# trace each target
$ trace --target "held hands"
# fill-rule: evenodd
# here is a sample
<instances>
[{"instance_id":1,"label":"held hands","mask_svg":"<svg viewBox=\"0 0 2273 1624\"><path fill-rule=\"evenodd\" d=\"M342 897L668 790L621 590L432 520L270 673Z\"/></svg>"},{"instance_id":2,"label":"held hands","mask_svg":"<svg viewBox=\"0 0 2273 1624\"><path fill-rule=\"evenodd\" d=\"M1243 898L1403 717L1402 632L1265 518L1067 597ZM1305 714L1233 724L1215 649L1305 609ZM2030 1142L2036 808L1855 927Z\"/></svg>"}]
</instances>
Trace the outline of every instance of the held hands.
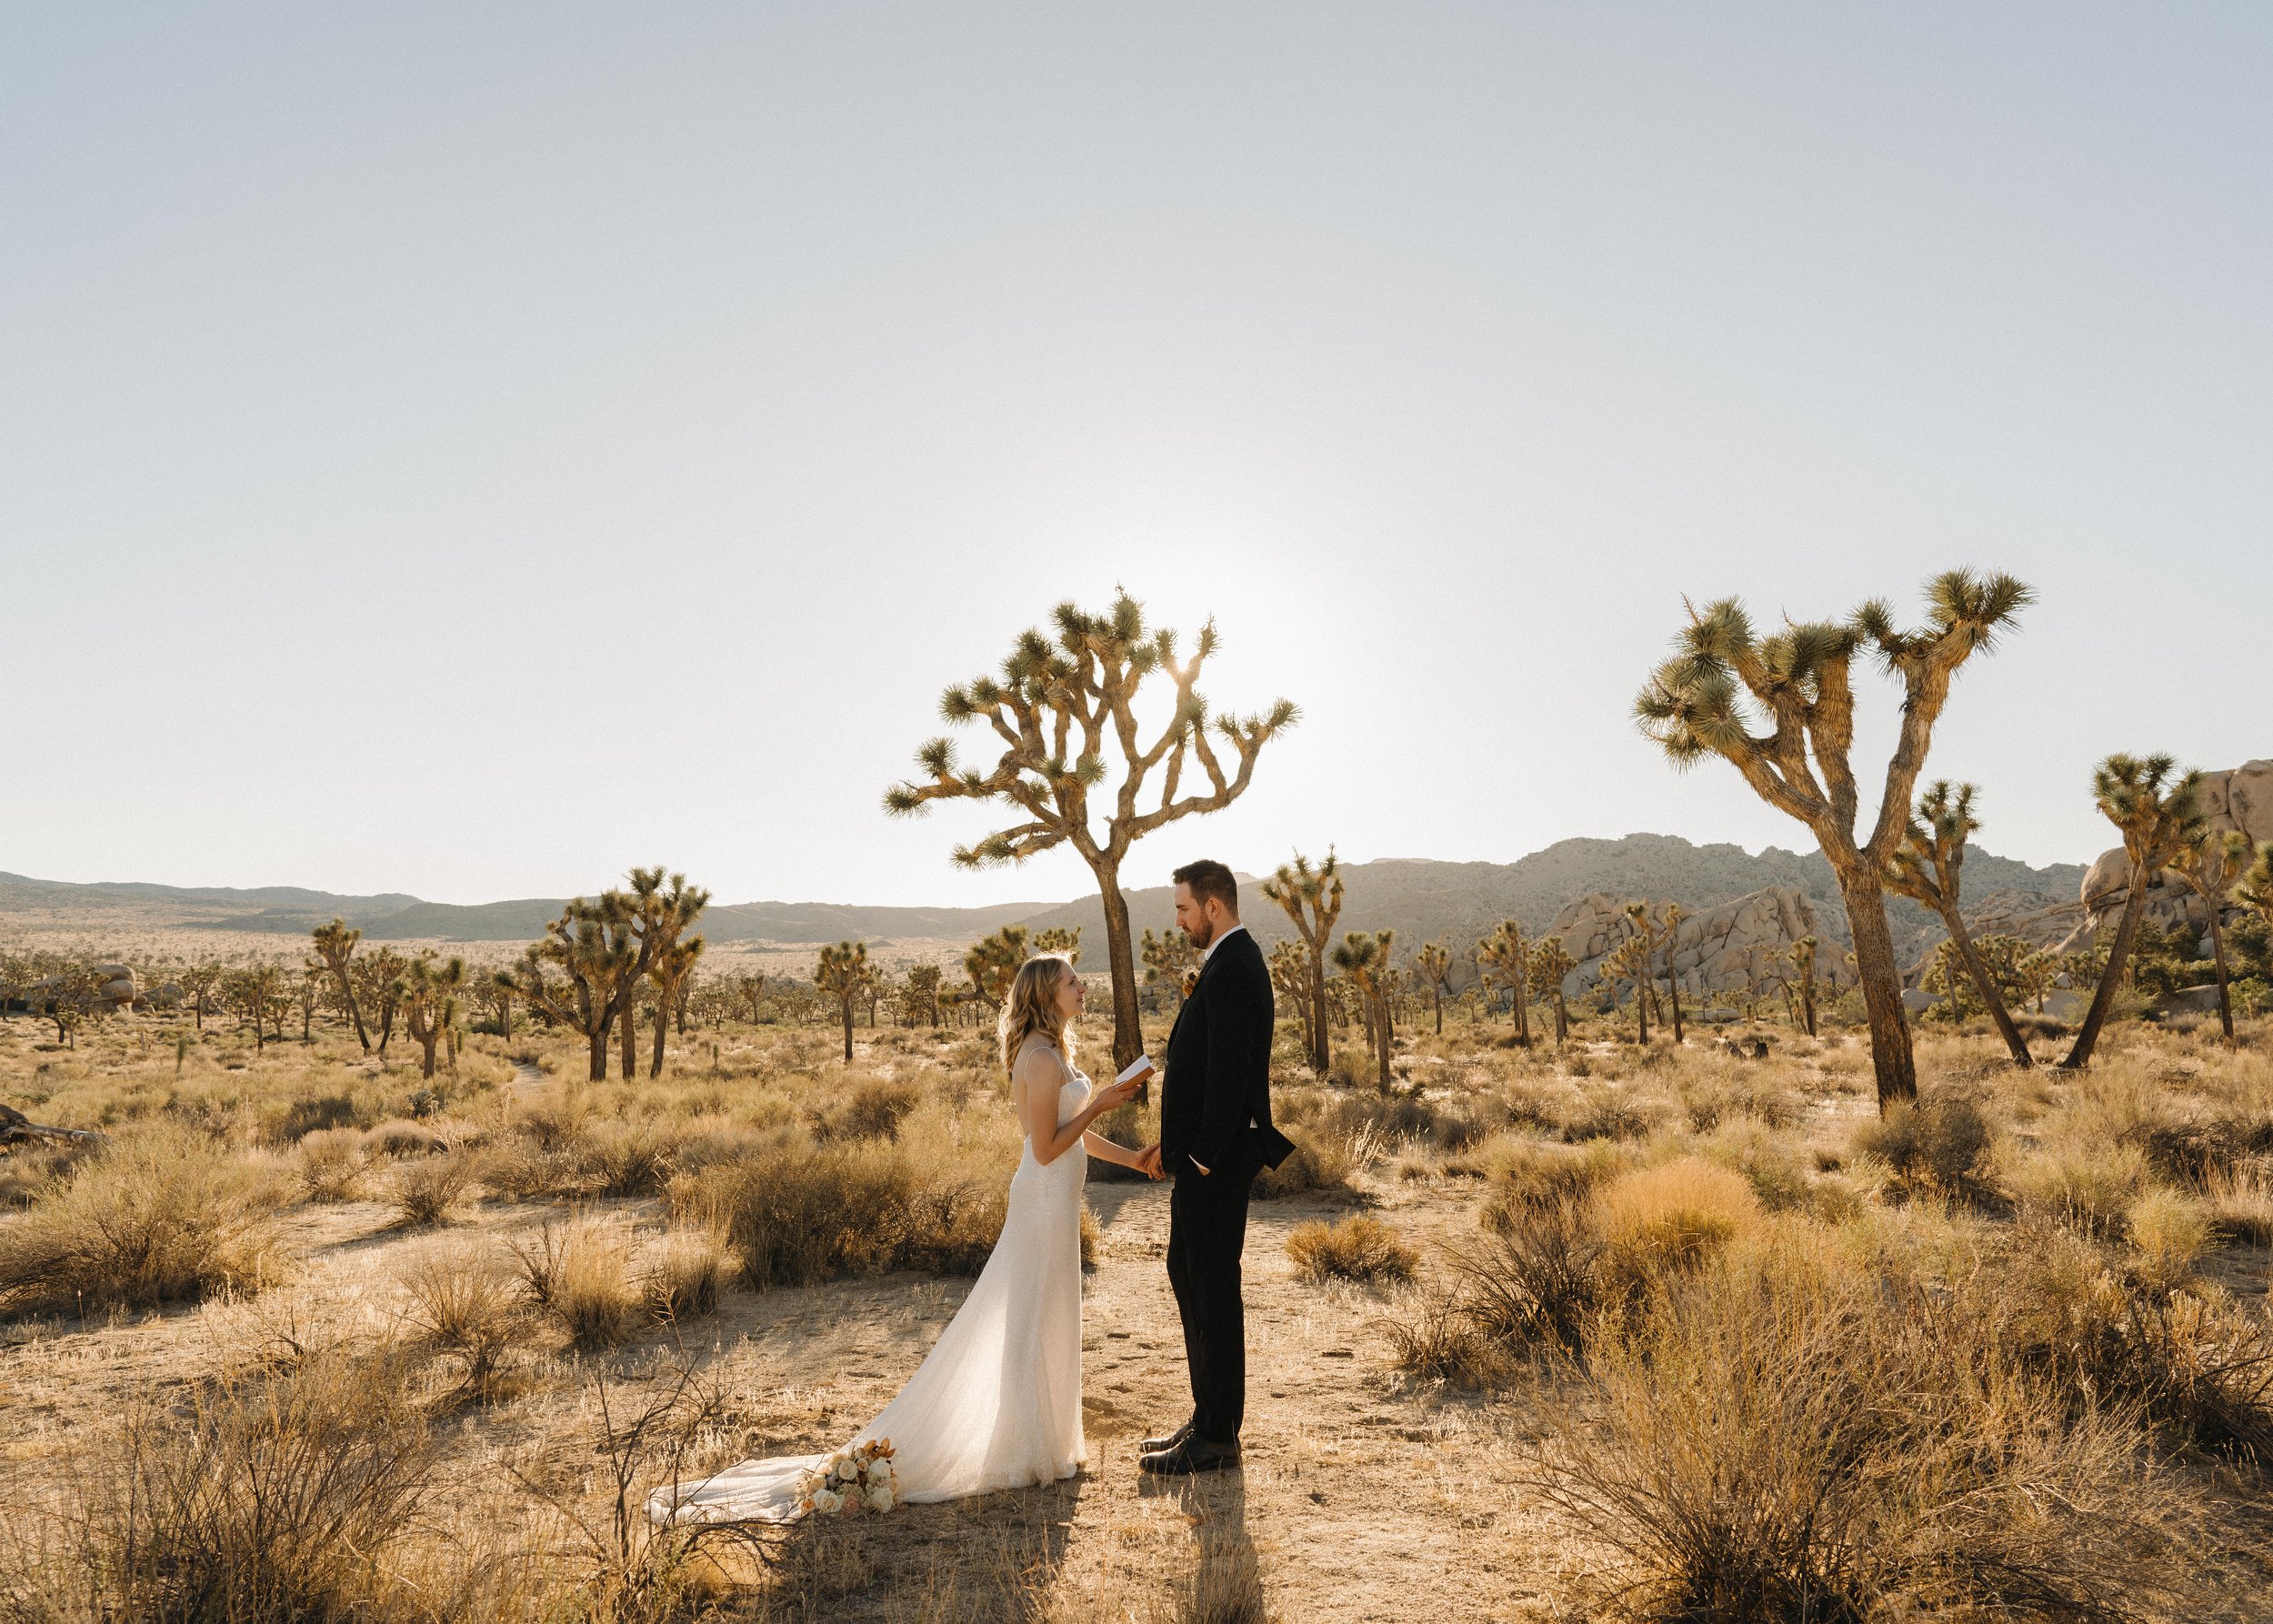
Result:
<instances>
[{"instance_id":1,"label":"held hands","mask_svg":"<svg viewBox=\"0 0 2273 1624\"><path fill-rule=\"evenodd\" d=\"M1156 1142L1138 1152L1131 1165L1151 1179L1157 1180L1164 1177L1163 1158L1160 1145Z\"/></svg>"}]
</instances>

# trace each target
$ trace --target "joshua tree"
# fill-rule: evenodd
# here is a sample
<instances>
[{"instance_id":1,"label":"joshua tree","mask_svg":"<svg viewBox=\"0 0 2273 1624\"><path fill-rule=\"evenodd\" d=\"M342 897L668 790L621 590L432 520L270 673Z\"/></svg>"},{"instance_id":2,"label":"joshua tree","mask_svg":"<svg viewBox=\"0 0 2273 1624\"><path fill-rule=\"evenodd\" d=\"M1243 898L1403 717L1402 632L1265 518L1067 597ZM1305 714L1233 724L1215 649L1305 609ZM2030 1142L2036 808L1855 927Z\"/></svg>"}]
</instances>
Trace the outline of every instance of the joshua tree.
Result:
<instances>
[{"instance_id":1,"label":"joshua tree","mask_svg":"<svg viewBox=\"0 0 2273 1624\"><path fill-rule=\"evenodd\" d=\"M1018 967L1030 957L1028 930L1024 926L1009 925L976 943L965 955L964 967L976 997L993 1010L999 1011Z\"/></svg>"},{"instance_id":2,"label":"joshua tree","mask_svg":"<svg viewBox=\"0 0 2273 1624\"><path fill-rule=\"evenodd\" d=\"M177 978L192 1007L196 1028L201 1032L205 1016L211 1012L225 974L224 966L208 958L184 967Z\"/></svg>"},{"instance_id":3,"label":"joshua tree","mask_svg":"<svg viewBox=\"0 0 2273 1624\"><path fill-rule=\"evenodd\" d=\"M2204 817L2199 804L2200 773L2192 770L2173 781L2174 761L2168 754L2138 758L2119 753L2109 757L2094 771L2095 804L2120 832L2128 868L2127 897L2115 938L2088 1014L2062 1068L2078 1071L2088 1064L2134 941L2148 888L2178 852L2200 838Z\"/></svg>"},{"instance_id":4,"label":"joshua tree","mask_svg":"<svg viewBox=\"0 0 2273 1624\"><path fill-rule=\"evenodd\" d=\"M1143 1046L1132 934L1119 870L1134 841L1178 818L1223 808L1247 789L1262 747L1296 720L1296 707L1283 699L1260 716L1213 717L1197 686L1204 665L1217 647L1213 621L1203 627L1191 657L1178 663L1173 631L1147 632L1140 606L1124 592L1102 616L1063 603L1055 610L1056 642L1033 630L1021 636L997 679L985 677L946 690L940 709L952 725L983 719L1005 746L991 771L957 769L950 739L932 739L916 753L923 779L895 786L885 797L888 813L914 813L936 799L1005 800L1024 812L1025 819L953 853L956 862L971 867L1016 861L1069 843L1089 866L1101 891L1114 1001L1116 1068L1137 1059ZM1174 690L1168 718L1149 745L1142 743L1136 709L1142 685L1157 673ZM1097 827L1091 801L1109 777L1108 752L1117 755L1122 775ZM1194 764L1207 779L1207 792L1179 796L1186 770ZM1162 774L1157 804L1140 812L1139 798L1156 767ZM1211 732L1237 757L1228 768L1217 754Z\"/></svg>"},{"instance_id":5,"label":"joshua tree","mask_svg":"<svg viewBox=\"0 0 2273 1624\"><path fill-rule=\"evenodd\" d=\"M1379 1088L1386 1093L1392 1086L1393 1025L1390 1006L1389 960L1395 932L1386 928L1377 933L1350 932L1332 949L1331 959L1355 987L1367 1018L1369 1038L1377 1058Z\"/></svg>"},{"instance_id":6,"label":"joshua tree","mask_svg":"<svg viewBox=\"0 0 2273 1624\"><path fill-rule=\"evenodd\" d=\"M402 975L402 1010L406 1031L422 1048L422 1077L431 1080L436 1074L437 1048L446 1034L456 1028L462 1012L461 995L466 984L466 965L460 956L443 960L430 948L409 960Z\"/></svg>"},{"instance_id":7,"label":"joshua tree","mask_svg":"<svg viewBox=\"0 0 2273 1624\"><path fill-rule=\"evenodd\" d=\"M620 1071L626 1082L636 1076L636 1007L642 989L651 982L656 967L676 945L682 934L706 907L710 894L701 887L688 886L683 874L670 875L666 885L663 867L630 869L626 891L616 894L626 924L637 949L637 969L618 989L616 1011L621 1039ZM657 1021L665 1020L667 1010L658 1004Z\"/></svg>"},{"instance_id":8,"label":"joshua tree","mask_svg":"<svg viewBox=\"0 0 2273 1624\"><path fill-rule=\"evenodd\" d=\"M869 961L865 943L848 940L821 948L815 970L815 987L836 1001L841 1015L845 1060L848 1065L854 1058L854 1007L874 980L876 972Z\"/></svg>"},{"instance_id":9,"label":"joshua tree","mask_svg":"<svg viewBox=\"0 0 2273 1624\"><path fill-rule=\"evenodd\" d=\"M1260 887L1264 896L1280 906L1292 922L1307 955L1309 1015L1306 1024L1310 1038L1309 1062L1314 1074L1324 1075L1330 1062L1325 969L1331 934L1342 908L1344 891L1337 854L1330 846L1327 857L1316 866L1299 852Z\"/></svg>"},{"instance_id":10,"label":"joshua tree","mask_svg":"<svg viewBox=\"0 0 2273 1624\"><path fill-rule=\"evenodd\" d=\"M355 1027L363 1052L370 1053L372 1047L351 974L351 962L362 935L360 929L346 927L342 919L336 917L327 924L315 927L312 933L315 954L335 979L337 997Z\"/></svg>"},{"instance_id":11,"label":"joshua tree","mask_svg":"<svg viewBox=\"0 0 2273 1624\"><path fill-rule=\"evenodd\" d=\"M697 914L708 897L674 875L666 890L659 869L632 871L632 891L607 890L596 901L574 898L510 974L517 992L537 1012L584 1035L588 1046L590 1081L606 1080L611 1036L638 993L657 956L676 945L678 933Z\"/></svg>"},{"instance_id":12,"label":"joshua tree","mask_svg":"<svg viewBox=\"0 0 2273 1624\"><path fill-rule=\"evenodd\" d=\"M486 1013L494 1024L499 1036L509 1040L513 1035L514 1005L518 992L511 973L497 972L474 979L469 986L470 995L479 1007Z\"/></svg>"},{"instance_id":13,"label":"joshua tree","mask_svg":"<svg viewBox=\"0 0 2273 1624\"><path fill-rule=\"evenodd\" d=\"M2258 847L2252 860L2241 875L2232 892L2236 900L2255 912L2269 925L2273 925L2273 845Z\"/></svg>"},{"instance_id":14,"label":"joshua tree","mask_svg":"<svg viewBox=\"0 0 2273 1624\"><path fill-rule=\"evenodd\" d=\"M1792 987L1797 999L1805 1032L1811 1038L1817 1036L1816 990L1816 972L1818 940L1810 934L1793 943L1787 955L1792 972Z\"/></svg>"},{"instance_id":15,"label":"joshua tree","mask_svg":"<svg viewBox=\"0 0 2273 1624\"><path fill-rule=\"evenodd\" d=\"M2018 958L2015 967L2015 980L2021 996L2031 1003L2036 1012L2040 1014L2044 1011L2046 1001L2060 973L2059 956L2048 949L2028 952Z\"/></svg>"},{"instance_id":16,"label":"joshua tree","mask_svg":"<svg viewBox=\"0 0 2273 1624\"><path fill-rule=\"evenodd\" d=\"M1542 938L1531 950L1527 969L1530 987L1545 989L1553 1007L1557 1045L1564 1043L1569 1028L1564 979L1577 968L1577 962L1565 947L1560 937L1552 936Z\"/></svg>"},{"instance_id":17,"label":"joshua tree","mask_svg":"<svg viewBox=\"0 0 2273 1624\"><path fill-rule=\"evenodd\" d=\"M1679 925L1687 916L1678 904L1668 901L1662 916L1664 954L1673 1040L1677 1048L1684 1043L1683 1019L1679 994L1678 976L1675 963Z\"/></svg>"},{"instance_id":18,"label":"joshua tree","mask_svg":"<svg viewBox=\"0 0 2273 1624\"><path fill-rule=\"evenodd\" d=\"M911 1024L920 1015L931 1028L940 1026L941 969L936 964L918 964L910 967L906 974L906 995Z\"/></svg>"},{"instance_id":19,"label":"joshua tree","mask_svg":"<svg viewBox=\"0 0 2273 1624\"><path fill-rule=\"evenodd\" d=\"M329 982L329 972L319 958L305 961L300 976L293 982L293 990L303 1016L303 1046L313 1045L312 1028L314 1014L322 1002Z\"/></svg>"},{"instance_id":20,"label":"joshua tree","mask_svg":"<svg viewBox=\"0 0 2273 1624\"><path fill-rule=\"evenodd\" d=\"M1659 928L1657 922L1652 919L1646 901L1628 902L1624 910L1634 936L1640 943L1633 966L1638 999L1652 1011L1656 1010L1655 966ZM1647 1043L1647 1030L1644 1027L1641 1041Z\"/></svg>"},{"instance_id":21,"label":"joshua tree","mask_svg":"<svg viewBox=\"0 0 2273 1624\"><path fill-rule=\"evenodd\" d=\"M658 953L649 973L656 992L656 1015L649 1075L652 1079L661 1076L666 1051L667 1030L676 1016L684 1033L683 1007L696 967L706 948L705 937L698 936L676 942Z\"/></svg>"},{"instance_id":22,"label":"joshua tree","mask_svg":"<svg viewBox=\"0 0 2273 1624\"><path fill-rule=\"evenodd\" d=\"M1527 1047L1529 1043L1527 984L1530 957L1518 920L1507 919L1477 945L1477 957L1480 972L1490 971L1511 994L1517 1042Z\"/></svg>"},{"instance_id":23,"label":"joshua tree","mask_svg":"<svg viewBox=\"0 0 2273 1624\"><path fill-rule=\"evenodd\" d=\"M256 1050L265 1048L268 1027L273 1018L281 1041L281 1022L289 999L280 970L274 964L257 963L229 973L225 979L222 995L228 1007L251 1026L255 1034Z\"/></svg>"},{"instance_id":24,"label":"joshua tree","mask_svg":"<svg viewBox=\"0 0 2273 1624\"><path fill-rule=\"evenodd\" d=\"M1637 922L1636 932L1623 940L1617 948L1604 957L1601 966L1602 978L1611 993L1614 1008L1617 1002L1617 984L1621 979L1631 978L1635 984L1638 1044L1647 1045L1648 983L1655 956L1650 937L1643 932L1643 926Z\"/></svg>"},{"instance_id":25,"label":"joshua tree","mask_svg":"<svg viewBox=\"0 0 2273 1624\"><path fill-rule=\"evenodd\" d=\"M1033 937L1033 951L1038 955L1060 954L1070 963L1077 966L1080 957L1081 927L1069 928L1053 927L1041 931Z\"/></svg>"},{"instance_id":26,"label":"joshua tree","mask_svg":"<svg viewBox=\"0 0 2273 1624\"><path fill-rule=\"evenodd\" d=\"M2229 1046L2235 1039L2222 916L2228 900L2250 861L2252 842L2239 830L2218 830L2205 819L2197 834L2179 847L2168 866L2202 900L2206 908L2215 965L2222 1034Z\"/></svg>"},{"instance_id":27,"label":"joshua tree","mask_svg":"<svg viewBox=\"0 0 2273 1624\"><path fill-rule=\"evenodd\" d=\"M1273 947L1267 964L1276 994L1297 1012L1302 1038L1302 1050L1307 1059L1313 1050L1312 1032L1315 1017L1310 999L1310 960L1306 949L1297 942L1282 941ZM1172 933L1177 940L1185 941L1188 951L1188 940L1177 932ZM1147 934L1148 966L1151 936ZM1148 967L1147 979L1154 974Z\"/></svg>"},{"instance_id":28,"label":"joshua tree","mask_svg":"<svg viewBox=\"0 0 2273 1624\"><path fill-rule=\"evenodd\" d=\"M1171 927L1157 936L1147 927L1140 941L1140 956L1144 967L1145 985L1165 985L1175 991L1180 1007L1186 976L1200 965L1200 954L1182 930Z\"/></svg>"},{"instance_id":29,"label":"joshua tree","mask_svg":"<svg viewBox=\"0 0 2273 1624\"><path fill-rule=\"evenodd\" d=\"M1430 993L1436 1034L1441 1036L1443 1028L1442 999L1451 963L1450 952L1439 942L1423 944L1414 954L1413 966Z\"/></svg>"},{"instance_id":30,"label":"joshua tree","mask_svg":"<svg viewBox=\"0 0 2273 1624\"><path fill-rule=\"evenodd\" d=\"M1835 872L1849 919L1870 1033L1879 1108L1917 1097L1916 1069L1884 897L1884 871L1907 833L1910 797L1955 674L1973 654L1988 652L2033 595L2012 576L1946 571L1928 583L1927 626L1900 631L1884 600L1867 601L1845 622L1796 625L1759 638L1737 599L1723 599L1692 613L1673 656L1655 671L1636 701L1637 720L1678 767L1717 754L1729 761L1763 799L1807 826ZM1855 718L1850 668L1858 653L1872 653L1905 689L1896 745L1887 767L1877 818L1867 839L1857 837L1859 790L1850 762ZM1756 716L1768 727L1765 735L1750 731Z\"/></svg>"},{"instance_id":31,"label":"joshua tree","mask_svg":"<svg viewBox=\"0 0 2273 1624\"><path fill-rule=\"evenodd\" d=\"M1888 888L1926 905L1940 917L1958 955L2018 1068L2032 1067L2031 1055L1970 935L1961 913L1961 868L1969 838L1981 826L1971 809L1977 786L1936 780L1918 799L1901 844L1887 861L1884 878Z\"/></svg>"},{"instance_id":32,"label":"joshua tree","mask_svg":"<svg viewBox=\"0 0 2273 1624\"><path fill-rule=\"evenodd\" d=\"M763 999L767 978L764 974L756 972L740 972L727 978L726 985L732 1005L749 1024L759 1024L763 1012Z\"/></svg>"}]
</instances>

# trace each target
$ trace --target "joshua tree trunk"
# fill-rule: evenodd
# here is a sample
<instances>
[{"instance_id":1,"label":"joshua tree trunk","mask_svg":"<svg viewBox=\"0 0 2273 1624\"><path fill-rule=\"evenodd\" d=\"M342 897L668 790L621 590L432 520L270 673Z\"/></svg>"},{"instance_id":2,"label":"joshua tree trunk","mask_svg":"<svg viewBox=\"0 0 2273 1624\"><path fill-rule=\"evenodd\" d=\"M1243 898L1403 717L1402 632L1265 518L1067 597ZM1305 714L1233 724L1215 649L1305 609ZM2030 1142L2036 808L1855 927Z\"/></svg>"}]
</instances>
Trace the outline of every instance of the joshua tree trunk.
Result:
<instances>
[{"instance_id":1,"label":"joshua tree trunk","mask_svg":"<svg viewBox=\"0 0 2273 1624\"><path fill-rule=\"evenodd\" d=\"M2033 1059L2024 1039L2005 1006L2003 998L1980 956L1958 911L1953 907L1944 910L1941 916L1976 989L2003 1038L2017 1068L2025 1069L2032 1068Z\"/></svg>"},{"instance_id":2,"label":"joshua tree trunk","mask_svg":"<svg viewBox=\"0 0 2273 1624\"><path fill-rule=\"evenodd\" d=\"M589 1035L588 1080L596 1082L606 1080L608 1075L611 1033L608 1026L604 1024Z\"/></svg>"},{"instance_id":3,"label":"joshua tree trunk","mask_svg":"<svg viewBox=\"0 0 2273 1624\"><path fill-rule=\"evenodd\" d=\"M1637 974L1636 987L1637 1029L1637 1045L1646 1048L1648 1041L1647 1014L1649 1000L1649 973L1647 966L1648 956L1645 954L1642 965Z\"/></svg>"},{"instance_id":4,"label":"joshua tree trunk","mask_svg":"<svg viewBox=\"0 0 2273 1624\"><path fill-rule=\"evenodd\" d=\"M1118 883L1117 866L1101 854L1090 863L1100 890L1105 922L1114 1015L1113 1055L1116 1071L1123 1070L1142 1055L1144 1048L1135 953L1126 899ZM1148 1097L1148 1083L1138 1089L1139 1101Z\"/></svg>"},{"instance_id":5,"label":"joshua tree trunk","mask_svg":"<svg viewBox=\"0 0 2273 1624\"><path fill-rule=\"evenodd\" d=\"M1393 1027L1389 998L1385 995L1377 999L1378 1008L1374 1020L1377 1038L1378 1087L1381 1092L1387 1093L1392 1088L1391 1065L1393 1044Z\"/></svg>"},{"instance_id":6,"label":"joshua tree trunk","mask_svg":"<svg viewBox=\"0 0 2273 1624\"><path fill-rule=\"evenodd\" d=\"M1911 1038L1901 1000L1901 976L1896 958L1882 889L1872 868L1859 860L1837 875L1854 939L1858 979L1864 998L1881 1114L1894 1102L1915 1100L1918 1093Z\"/></svg>"},{"instance_id":7,"label":"joshua tree trunk","mask_svg":"<svg viewBox=\"0 0 2273 1624\"><path fill-rule=\"evenodd\" d=\"M2144 913L2146 886L2134 871L2117 935L2085 1019L2068 1055L2059 1063L2062 1070L2080 1070L2088 1064L2129 957L2138 921Z\"/></svg>"},{"instance_id":8,"label":"joshua tree trunk","mask_svg":"<svg viewBox=\"0 0 2273 1624\"><path fill-rule=\"evenodd\" d=\"M1443 1031L1442 992L1440 984L1432 983L1432 1001L1434 1011L1436 1034L1440 1037Z\"/></svg>"},{"instance_id":9,"label":"joshua tree trunk","mask_svg":"<svg viewBox=\"0 0 2273 1624\"><path fill-rule=\"evenodd\" d=\"M2235 1039L2229 992L2229 974L2224 941L2218 898L2208 898L2209 929L2212 942L2222 1035L2229 1046Z\"/></svg>"},{"instance_id":10,"label":"joshua tree trunk","mask_svg":"<svg viewBox=\"0 0 2273 1624\"><path fill-rule=\"evenodd\" d=\"M1668 975L1668 1000L1673 1040L1677 1048L1684 1043L1682 1016L1678 991L1677 976L1673 965L1673 932L1669 930L1667 949L1667 960Z\"/></svg>"},{"instance_id":11,"label":"joshua tree trunk","mask_svg":"<svg viewBox=\"0 0 2273 1624\"><path fill-rule=\"evenodd\" d=\"M636 1003L626 999L620 1014L620 1054L619 1068L621 1078L628 1082L636 1077Z\"/></svg>"},{"instance_id":12,"label":"joshua tree trunk","mask_svg":"<svg viewBox=\"0 0 2273 1624\"><path fill-rule=\"evenodd\" d=\"M670 1023L663 1011L658 1010L658 1018L656 1023L649 1075L651 1078L659 1078L662 1073Z\"/></svg>"},{"instance_id":13,"label":"joshua tree trunk","mask_svg":"<svg viewBox=\"0 0 2273 1624\"><path fill-rule=\"evenodd\" d=\"M848 1066L854 1058L854 1020L853 999L849 995L840 998L843 1038L843 1058Z\"/></svg>"}]
</instances>

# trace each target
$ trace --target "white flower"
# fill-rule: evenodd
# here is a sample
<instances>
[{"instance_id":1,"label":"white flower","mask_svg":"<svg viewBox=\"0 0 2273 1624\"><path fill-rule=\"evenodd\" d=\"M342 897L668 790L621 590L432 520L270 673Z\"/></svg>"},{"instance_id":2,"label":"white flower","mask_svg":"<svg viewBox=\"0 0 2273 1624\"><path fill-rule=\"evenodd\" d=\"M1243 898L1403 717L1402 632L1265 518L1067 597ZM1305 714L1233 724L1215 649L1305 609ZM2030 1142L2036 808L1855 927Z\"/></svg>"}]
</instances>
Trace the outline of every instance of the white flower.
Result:
<instances>
[{"instance_id":1,"label":"white flower","mask_svg":"<svg viewBox=\"0 0 2273 1624\"><path fill-rule=\"evenodd\" d=\"M865 1473L867 1481L872 1485L886 1482L891 1478L893 1468L888 1460L880 1458L870 1460Z\"/></svg>"},{"instance_id":2,"label":"white flower","mask_svg":"<svg viewBox=\"0 0 2273 1624\"><path fill-rule=\"evenodd\" d=\"M892 1509L895 1502L890 1488L876 1487L866 1490L866 1499L869 1508L877 1512L887 1512Z\"/></svg>"},{"instance_id":3,"label":"white flower","mask_svg":"<svg viewBox=\"0 0 2273 1624\"><path fill-rule=\"evenodd\" d=\"M840 1510L844 1503L840 1496L827 1489L817 1490L811 1498L814 1509L823 1515L833 1515Z\"/></svg>"}]
</instances>

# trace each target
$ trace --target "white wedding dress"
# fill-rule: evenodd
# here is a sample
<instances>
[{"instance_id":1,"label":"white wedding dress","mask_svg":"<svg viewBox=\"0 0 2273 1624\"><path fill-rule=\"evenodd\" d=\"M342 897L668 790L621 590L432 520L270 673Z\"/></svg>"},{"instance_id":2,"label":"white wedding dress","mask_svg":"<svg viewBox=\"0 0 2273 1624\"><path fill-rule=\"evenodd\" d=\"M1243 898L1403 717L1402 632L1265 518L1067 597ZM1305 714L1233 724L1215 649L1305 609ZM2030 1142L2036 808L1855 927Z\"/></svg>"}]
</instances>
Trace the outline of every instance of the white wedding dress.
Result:
<instances>
[{"instance_id":1,"label":"white wedding dress","mask_svg":"<svg viewBox=\"0 0 2273 1624\"><path fill-rule=\"evenodd\" d=\"M938 1501L1058 1480L1075 1474L1086 1457L1081 1406L1082 1322L1079 1228L1087 1156L1078 1141L1046 1166L1036 1161L1029 1138L1011 1182L1005 1223L993 1251L960 1309L901 1392L850 1441L889 1439L902 1501ZM656 1491L647 1503L656 1523L792 1519L802 1477L826 1458L812 1455L748 1460L704 1480ZM1093 1086L1044 1039L1035 1036L1026 1044L1043 1048L1066 1077L1059 1091L1056 1119L1061 1126L1086 1107Z\"/></svg>"}]
</instances>

